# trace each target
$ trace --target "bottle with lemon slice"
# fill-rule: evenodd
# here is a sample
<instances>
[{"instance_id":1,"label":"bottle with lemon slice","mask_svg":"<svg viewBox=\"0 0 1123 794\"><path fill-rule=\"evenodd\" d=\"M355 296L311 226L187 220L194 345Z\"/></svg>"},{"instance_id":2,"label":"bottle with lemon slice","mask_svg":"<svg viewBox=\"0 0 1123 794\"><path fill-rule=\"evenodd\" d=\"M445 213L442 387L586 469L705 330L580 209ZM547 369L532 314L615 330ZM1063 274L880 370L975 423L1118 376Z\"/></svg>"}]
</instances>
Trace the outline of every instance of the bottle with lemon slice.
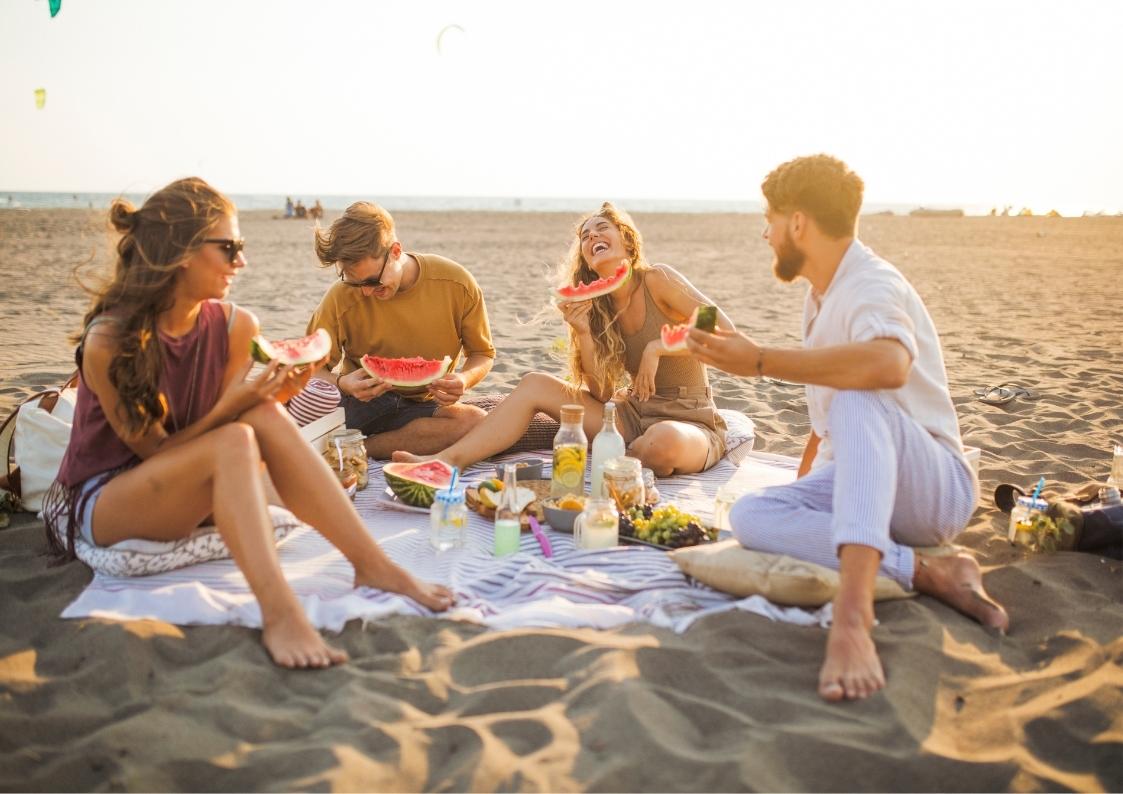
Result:
<instances>
[{"instance_id":1,"label":"bottle with lemon slice","mask_svg":"<svg viewBox=\"0 0 1123 794\"><path fill-rule=\"evenodd\" d=\"M553 442L553 462L551 480L551 496L555 498L571 495L584 496L588 440L583 428L584 406L572 404L561 406L560 418L561 426Z\"/></svg>"}]
</instances>

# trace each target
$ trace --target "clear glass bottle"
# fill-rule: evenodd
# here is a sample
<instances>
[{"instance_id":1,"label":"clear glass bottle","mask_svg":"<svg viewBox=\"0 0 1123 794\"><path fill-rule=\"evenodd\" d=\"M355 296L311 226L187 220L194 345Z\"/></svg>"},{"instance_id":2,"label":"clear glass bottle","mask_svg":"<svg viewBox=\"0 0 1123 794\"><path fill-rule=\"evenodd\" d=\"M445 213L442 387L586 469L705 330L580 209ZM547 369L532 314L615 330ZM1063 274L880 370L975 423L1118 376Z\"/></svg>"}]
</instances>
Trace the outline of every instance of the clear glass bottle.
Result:
<instances>
[{"instance_id":1,"label":"clear glass bottle","mask_svg":"<svg viewBox=\"0 0 1123 794\"><path fill-rule=\"evenodd\" d=\"M645 503L645 490L642 475L642 466L639 459L625 456L621 456L605 461L603 479L606 496L614 501L619 512L624 515L632 507L643 507Z\"/></svg>"},{"instance_id":2,"label":"clear glass bottle","mask_svg":"<svg viewBox=\"0 0 1123 794\"><path fill-rule=\"evenodd\" d=\"M494 528L494 556L500 557L519 551L521 535L520 512L517 493L517 470L515 466L505 466L504 471L504 480L495 511Z\"/></svg>"},{"instance_id":3,"label":"clear glass bottle","mask_svg":"<svg viewBox=\"0 0 1123 794\"><path fill-rule=\"evenodd\" d=\"M328 439L324 451L324 458L341 482L347 480L347 475L352 474L356 477L358 490L366 489L368 482L368 461L363 434L357 429L340 428L332 433Z\"/></svg>"},{"instance_id":4,"label":"clear glass bottle","mask_svg":"<svg viewBox=\"0 0 1123 794\"><path fill-rule=\"evenodd\" d=\"M439 552L455 548L462 548L465 544L467 517L467 511L464 489L453 490L443 489L437 491L430 509L430 545Z\"/></svg>"},{"instance_id":5,"label":"clear glass bottle","mask_svg":"<svg viewBox=\"0 0 1123 794\"><path fill-rule=\"evenodd\" d=\"M561 426L553 442L553 462L551 478L551 496L556 498L569 494L584 496L584 482L587 459L588 440L583 428L584 409L582 405L569 404L561 406L560 416Z\"/></svg>"},{"instance_id":6,"label":"clear glass bottle","mask_svg":"<svg viewBox=\"0 0 1123 794\"><path fill-rule=\"evenodd\" d=\"M616 410L615 402L605 402L604 411L604 424L593 440L592 447L590 469L590 497L595 498L601 498L607 495L603 491L603 467L605 462L612 458L623 456L625 452L625 441L617 429L615 420Z\"/></svg>"}]
</instances>

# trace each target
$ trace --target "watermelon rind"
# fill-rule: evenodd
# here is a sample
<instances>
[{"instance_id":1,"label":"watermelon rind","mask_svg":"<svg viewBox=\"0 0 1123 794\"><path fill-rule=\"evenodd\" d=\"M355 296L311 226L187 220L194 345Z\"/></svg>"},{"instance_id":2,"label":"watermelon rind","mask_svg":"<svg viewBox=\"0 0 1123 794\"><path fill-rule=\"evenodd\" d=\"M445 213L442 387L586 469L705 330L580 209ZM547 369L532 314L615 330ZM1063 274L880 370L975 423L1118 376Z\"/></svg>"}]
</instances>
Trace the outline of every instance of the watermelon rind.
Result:
<instances>
[{"instance_id":1,"label":"watermelon rind","mask_svg":"<svg viewBox=\"0 0 1123 794\"><path fill-rule=\"evenodd\" d=\"M251 358L258 363L267 364L276 359L285 365L300 366L319 361L327 357L331 348L331 339L327 331L321 328L307 337L271 342L261 335L251 338Z\"/></svg>"},{"instance_id":2,"label":"watermelon rind","mask_svg":"<svg viewBox=\"0 0 1123 794\"><path fill-rule=\"evenodd\" d=\"M439 360L431 360L420 357L390 359L366 355L359 361L368 375L401 390L423 388L446 374L453 362L448 355ZM387 375L385 366L379 362L394 365L407 365L416 366L420 374L410 377Z\"/></svg>"},{"instance_id":3,"label":"watermelon rind","mask_svg":"<svg viewBox=\"0 0 1123 794\"><path fill-rule=\"evenodd\" d=\"M588 284L568 285L556 289L556 295L559 302L570 302L588 300L612 293L628 281L632 274L632 267L628 262L619 266L613 276L596 280Z\"/></svg>"},{"instance_id":4,"label":"watermelon rind","mask_svg":"<svg viewBox=\"0 0 1123 794\"><path fill-rule=\"evenodd\" d=\"M382 472L387 484L401 502L416 507L428 507L432 505L437 489L447 487L451 481L452 467L442 461L431 460L420 463L388 463L383 467Z\"/></svg>"},{"instance_id":5,"label":"watermelon rind","mask_svg":"<svg viewBox=\"0 0 1123 794\"><path fill-rule=\"evenodd\" d=\"M689 324L674 325L664 324L661 329L661 340L665 350L669 352L675 352L688 349L686 341L690 328Z\"/></svg>"},{"instance_id":6,"label":"watermelon rind","mask_svg":"<svg viewBox=\"0 0 1123 794\"><path fill-rule=\"evenodd\" d=\"M699 306L695 311L695 319L694 326L701 330L713 333L716 327L717 313L717 307L714 305Z\"/></svg>"}]
</instances>

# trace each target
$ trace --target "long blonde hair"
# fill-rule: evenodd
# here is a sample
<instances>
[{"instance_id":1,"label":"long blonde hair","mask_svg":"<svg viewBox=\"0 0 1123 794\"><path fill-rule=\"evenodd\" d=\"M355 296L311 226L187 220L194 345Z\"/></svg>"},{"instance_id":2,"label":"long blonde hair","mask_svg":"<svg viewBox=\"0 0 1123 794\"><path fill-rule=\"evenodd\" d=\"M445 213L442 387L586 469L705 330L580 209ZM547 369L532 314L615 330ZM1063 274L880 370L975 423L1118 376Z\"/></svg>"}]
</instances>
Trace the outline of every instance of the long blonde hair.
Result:
<instances>
[{"instance_id":1,"label":"long blonde hair","mask_svg":"<svg viewBox=\"0 0 1123 794\"><path fill-rule=\"evenodd\" d=\"M589 323L594 345L594 371L588 374L583 369L574 328L569 328L569 352L568 361L570 386L575 391L580 389L587 375L600 384L611 384L613 390L622 385L627 376L625 365L625 345L618 321L618 313L609 294L594 298L589 317ZM642 237L631 216L605 201L600 210L581 219L575 226L574 240L560 268L561 274L558 280L575 286L590 283L602 277L585 261L581 248L581 231L590 218L601 217L612 223L619 232L632 267L632 279L643 278L645 273L653 268L644 258Z\"/></svg>"}]
</instances>

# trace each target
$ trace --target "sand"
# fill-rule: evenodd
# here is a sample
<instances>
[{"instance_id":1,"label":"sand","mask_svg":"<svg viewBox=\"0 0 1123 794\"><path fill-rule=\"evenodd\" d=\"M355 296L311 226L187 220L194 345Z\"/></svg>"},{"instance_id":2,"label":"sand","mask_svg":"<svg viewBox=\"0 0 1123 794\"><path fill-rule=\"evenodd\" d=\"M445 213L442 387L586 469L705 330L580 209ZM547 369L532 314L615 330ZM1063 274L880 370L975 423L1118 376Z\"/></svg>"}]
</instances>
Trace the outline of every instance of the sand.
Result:
<instances>
[{"instance_id":1,"label":"sand","mask_svg":"<svg viewBox=\"0 0 1123 794\"><path fill-rule=\"evenodd\" d=\"M1123 219L920 218L876 216L863 219L861 237L913 280L941 331L952 390L966 443L982 448L982 500L961 542L980 558L989 590L1010 609L1011 632L1000 638L927 597L879 605L875 637L888 673L888 688L865 702L828 706L814 692L826 633L739 613L711 617L680 636L639 623L612 631L493 631L443 620L398 618L366 627L351 623L338 639L354 661L329 672L288 672L271 666L255 631L146 622L63 621L57 615L92 577L83 565L48 566L41 524L26 514L0 533L0 789L263 790L313 789L742 790L1123 790L1123 563L1085 554L1032 555L1008 545L990 495L999 482L1031 484L1044 474L1054 487L1107 477L1112 436L1123 436L1123 353L1121 349ZM111 243L98 212L60 211L0 212L0 413L36 388L60 382L72 367L67 335L77 327L86 300L71 282L71 268L84 260L104 261ZM557 367L549 355L561 323L519 324L542 305L543 273L563 253L574 218L566 214L401 213L398 233L408 249L444 253L470 267L485 290L500 358L483 391L506 391L529 369ZM759 341L773 346L797 344L802 288L774 281L758 217L734 215L640 215L649 256L679 268ZM308 224L250 212L241 219L251 261L230 296L255 311L270 336L298 334L332 275L315 267ZM719 405L743 410L758 423L758 449L797 455L809 426L801 387L715 376ZM976 402L972 389L1007 381L1033 388L1040 397L997 407Z\"/></svg>"}]
</instances>

